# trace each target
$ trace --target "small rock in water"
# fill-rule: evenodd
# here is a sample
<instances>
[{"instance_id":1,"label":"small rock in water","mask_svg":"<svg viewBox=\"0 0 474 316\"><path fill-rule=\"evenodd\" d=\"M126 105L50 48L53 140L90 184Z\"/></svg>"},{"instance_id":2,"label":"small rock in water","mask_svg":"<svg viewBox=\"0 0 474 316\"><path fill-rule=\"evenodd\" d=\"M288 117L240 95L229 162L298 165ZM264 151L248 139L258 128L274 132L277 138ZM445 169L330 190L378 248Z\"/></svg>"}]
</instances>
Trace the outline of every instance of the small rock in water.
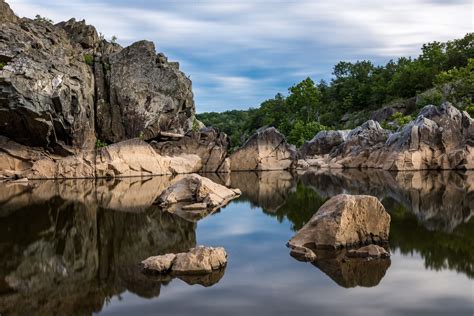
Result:
<instances>
[{"instance_id":1,"label":"small rock in water","mask_svg":"<svg viewBox=\"0 0 474 316\"><path fill-rule=\"evenodd\" d=\"M189 250L188 252L175 254L172 253L163 255L150 257L141 262L143 271L150 273L166 273L170 272L175 275L186 275L207 274L224 267L227 262L227 254L223 247L218 247L215 248L211 247L199 246Z\"/></svg>"},{"instance_id":2,"label":"small rock in water","mask_svg":"<svg viewBox=\"0 0 474 316\"><path fill-rule=\"evenodd\" d=\"M347 257L352 258L388 258L390 255L390 253L386 251L383 247L377 245L371 244L372 245L365 246L358 249L349 250L347 253Z\"/></svg>"}]
</instances>

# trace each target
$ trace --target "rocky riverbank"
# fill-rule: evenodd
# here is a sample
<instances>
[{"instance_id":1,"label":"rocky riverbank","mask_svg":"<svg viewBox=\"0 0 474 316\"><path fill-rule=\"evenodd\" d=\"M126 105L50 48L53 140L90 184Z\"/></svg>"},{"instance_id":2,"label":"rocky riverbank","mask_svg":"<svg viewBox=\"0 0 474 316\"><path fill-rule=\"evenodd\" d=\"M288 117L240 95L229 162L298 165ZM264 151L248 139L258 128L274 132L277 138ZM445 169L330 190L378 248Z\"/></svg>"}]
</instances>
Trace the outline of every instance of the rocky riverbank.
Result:
<instances>
[{"instance_id":1,"label":"rocky riverbank","mask_svg":"<svg viewBox=\"0 0 474 316\"><path fill-rule=\"evenodd\" d=\"M288 143L283 135L273 127L261 128L240 148L229 155L230 143L228 136L213 127L205 128L196 120L191 80L179 70L179 63L168 61L163 53L156 53L153 43L142 40L125 48L101 38L93 26L73 19L53 25L47 21L18 18L4 1L0 0L1 7L0 68L0 178L11 179L96 178L184 174L205 172L220 173L239 171L287 170L317 168L373 168L389 170L456 169L474 169L474 122L467 112L462 112L447 103L437 107L430 105L422 109L417 118L395 132L390 132L371 119L353 130L333 131L322 131L298 149Z\"/></svg>"}]
</instances>

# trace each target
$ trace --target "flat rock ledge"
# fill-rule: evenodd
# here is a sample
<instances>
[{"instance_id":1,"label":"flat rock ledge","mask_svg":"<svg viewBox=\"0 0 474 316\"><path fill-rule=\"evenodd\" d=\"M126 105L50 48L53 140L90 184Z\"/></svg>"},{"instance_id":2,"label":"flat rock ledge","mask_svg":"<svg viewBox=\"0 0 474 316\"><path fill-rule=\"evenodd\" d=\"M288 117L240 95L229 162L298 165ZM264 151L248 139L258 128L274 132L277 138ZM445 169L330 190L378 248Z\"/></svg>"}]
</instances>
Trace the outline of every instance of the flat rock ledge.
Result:
<instances>
[{"instance_id":1,"label":"flat rock ledge","mask_svg":"<svg viewBox=\"0 0 474 316\"><path fill-rule=\"evenodd\" d=\"M173 254L172 253L158 256L152 256L141 262L141 266L144 273L159 274L186 275L197 275L208 274L225 267L227 263L227 253L223 247L214 247L198 246L187 251L189 252Z\"/></svg>"},{"instance_id":2,"label":"flat rock ledge","mask_svg":"<svg viewBox=\"0 0 474 316\"><path fill-rule=\"evenodd\" d=\"M341 194L333 197L323 204L306 225L298 231L296 235L288 242L288 246L291 250L291 255L300 260L313 261L316 259L316 253L311 249L335 249L343 247L347 247L388 242L390 223L390 216L376 197L365 195L353 195ZM368 252L371 248L368 250L360 250Z\"/></svg>"},{"instance_id":3,"label":"flat rock ledge","mask_svg":"<svg viewBox=\"0 0 474 316\"><path fill-rule=\"evenodd\" d=\"M180 211L183 212L196 212L200 213L215 210L225 205L233 199L241 195L241 191L238 189L232 189L216 183L209 179L196 174L191 174L185 176L167 189L159 196L157 203L166 210L172 212Z\"/></svg>"}]
</instances>

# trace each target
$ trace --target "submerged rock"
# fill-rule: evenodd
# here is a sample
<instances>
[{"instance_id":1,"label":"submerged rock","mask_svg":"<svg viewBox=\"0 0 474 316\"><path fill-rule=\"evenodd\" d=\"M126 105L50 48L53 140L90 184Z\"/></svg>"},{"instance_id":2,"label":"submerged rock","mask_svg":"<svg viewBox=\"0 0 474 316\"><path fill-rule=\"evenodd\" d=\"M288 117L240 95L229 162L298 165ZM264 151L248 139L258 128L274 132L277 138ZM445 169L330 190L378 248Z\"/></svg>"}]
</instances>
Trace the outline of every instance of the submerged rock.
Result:
<instances>
[{"instance_id":1,"label":"submerged rock","mask_svg":"<svg viewBox=\"0 0 474 316\"><path fill-rule=\"evenodd\" d=\"M350 258L388 258L391 254L385 250L386 249L377 245L372 244L367 246L366 246L356 249L352 249L347 252L347 257Z\"/></svg>"},{"instance_id":2,"label":"submerged rock","mask_svg":"<svg viewBox=\"0 0 474 316\"><path fill-rule=\"evenodd\" d=\"M168 211L185 210L194 210L198 209L207 210L209 209L214 210L225 205L231 200L237 197L242 193L237 189L231 189L219 184L215 183L209 179L196 174L192 174L183 177L183 178L175 183L162 193L158 199L158 203Z\"/></svg>"},{"instance_id":3,"label":"submerged rock","mask_svg":"<svg viewBox=\"0 0 474 316\"><path fill-rule=\"evenodd\" d=\"M296 235L291 239L288 244L291 249L295 249L295 252L300 252L304 249L309 247L324 248L335 248L343 246L348 246L360 244L384 242L388 240L390 224L390 216L385 210L382 204L374 196L358 195L350 195L342 194L333 197L321 206L306 225L298 231ZM304 255L309 258L313 255L309 254Z\"/></svg>"},{"instance_id":4,"label":"submerged rock","mask_svg":"<svg viewBox=\"0 0 474 316\"><path fill-rule=\"evenodd\" d=\"M144 272L153 273L165 273L170 272L174 275L194 275L207 274L225 267L227 260L227 254L223 247L218 247L215 248L211 247L199 246L191 249L187 252L150 257L142 262L142 268Z\"/></svg>"},{"instance_id":5,"label":"submerged rock","mask_svg":"<svg viewBox=\"0 0 474 316\"><path fill-rule=\"evenodd\" d=\"M283 170L290 169L296 158L296 151L294 146L288 144L283 134L279 132L273 127L268 128L261 128L247 140L245 144L230 156L230 168L232 171L265 170Z\"/></svg>"}]
</instances>

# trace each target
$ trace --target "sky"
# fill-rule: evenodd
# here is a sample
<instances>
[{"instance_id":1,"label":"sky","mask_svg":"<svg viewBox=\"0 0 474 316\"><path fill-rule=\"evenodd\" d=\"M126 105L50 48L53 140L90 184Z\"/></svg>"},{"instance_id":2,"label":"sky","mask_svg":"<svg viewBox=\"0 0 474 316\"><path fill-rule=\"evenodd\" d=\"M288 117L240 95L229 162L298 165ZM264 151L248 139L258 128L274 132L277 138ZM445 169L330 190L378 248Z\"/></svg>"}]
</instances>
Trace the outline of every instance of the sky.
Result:
<instances>
[{"instance_id":1,"label":"sky","mask_svg":"<svg viewBox=\"0 0 474 316\"><path fill-rule=\"evenodd\" d=\"M330 80L333 66L340 61L354 61L367 59L379 64L404 56L417 56L423 43L434 41L445 41L462 37L473 30L473 0L360 0L265 0L162 0L158 1L144 0L129 1L118 0L6 0L19 16L34 17L37 13L58 22L74 17L93 25L109 39L115 35L121 45L126 46L138 40L146 39L154 42L158 51L165 53L171 60L180 62L180 68L192 79L197 113L254 107L279 92L286 93L290 86L310 76L314 80Z\"/></svg>"}]
</instances>

